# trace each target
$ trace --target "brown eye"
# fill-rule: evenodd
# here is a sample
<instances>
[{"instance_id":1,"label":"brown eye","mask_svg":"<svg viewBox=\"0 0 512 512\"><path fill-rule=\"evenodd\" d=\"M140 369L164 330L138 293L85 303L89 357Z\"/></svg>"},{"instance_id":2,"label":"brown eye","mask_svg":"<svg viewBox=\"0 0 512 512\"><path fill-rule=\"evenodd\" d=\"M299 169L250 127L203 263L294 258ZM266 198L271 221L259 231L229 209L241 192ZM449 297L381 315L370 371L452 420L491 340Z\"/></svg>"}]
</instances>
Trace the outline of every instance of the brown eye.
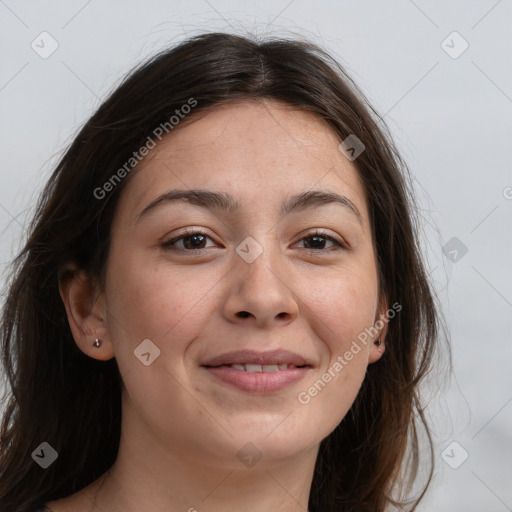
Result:
<instances>
[{"instance_id":1,"label":"brown eye","mask_svg":"<svg viewBox=\"0 0 512 512\"><path fill-rule=\"evenodd\" d=\"M204 233L199 231L190 231L163 243L161 246L168 250L180 252L200 252L206 249L205 245L207 240L211 238ZM180 242L182 242L182 246L180 247L176 245Z\"/></svg>"},{"instance_id":2,"label":"brown eye","mask_svg":"<svg viewBox=\"0 0 512 512\"><path fill-rule=\"evenodd\" d=\"M315 232L301 239L300 242L307 241L304 248L308 250L319 251L326 250L326 245L327 242L331 242L333 246L327 247L327 249L332 249L332 247L347 248L345 244L341 243L340 241L333 237L324 233L320 232Z\"/></svg>"}]
</instances>

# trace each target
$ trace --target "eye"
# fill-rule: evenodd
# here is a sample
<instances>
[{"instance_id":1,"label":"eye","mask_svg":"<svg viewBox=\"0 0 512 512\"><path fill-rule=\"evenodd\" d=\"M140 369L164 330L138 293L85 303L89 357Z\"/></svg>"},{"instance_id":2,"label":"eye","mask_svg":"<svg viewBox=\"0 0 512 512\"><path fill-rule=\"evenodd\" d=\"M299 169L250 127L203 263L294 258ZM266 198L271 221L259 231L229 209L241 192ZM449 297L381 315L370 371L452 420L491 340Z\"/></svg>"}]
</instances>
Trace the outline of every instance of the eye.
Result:
<instances>
[{"instance_id":1,"label":"eye","mask_svg":"<svg viewBox=\"0 0 512 512\"><path fill-rule=\"evenodd\" d=\"M318 230L315 231L302 238L299 242L307 241L305 249L317 252L319 251L325 250L325 245L327 240L328 241L335 245L333 246L338 248L347 249L346 245L332 236ZM332 245L330 248L332 249Z\"/></svg>"},{"instance_id":2,"label":"eye","mask_svg":"<svg viewBox=\"0 0 512 512\"><path fill-rule=\"evenodd\" d=\"M205 244L207 239L213 240L205 233L197 230L190 230L161 244L162 247L168 250L178 252L202 252L205 248ZM182 247L177 246L178 242L182 242Z\"/></svg>"},{"instance_id":3,"label":"eye","mask_svg":"<svg viewBox=\"0 0 512 512\"><path fill-rule=\"evenodd\" d=\"M213 240L206 233L198 230L190 230L161 244L164 249L176 252L191 252L202 253L207 248L205 245L207 240ZM315 231L302 238L299 242L307 241L305 245L304 249L315 252L325 252L326 248L325 246L326 242L331 242L332 246L326 249L338 248L347 249L347 245L341 242L335 238L319 230ZM181 242L182 246L178 246Z\"/></svg>"}]
</instances>

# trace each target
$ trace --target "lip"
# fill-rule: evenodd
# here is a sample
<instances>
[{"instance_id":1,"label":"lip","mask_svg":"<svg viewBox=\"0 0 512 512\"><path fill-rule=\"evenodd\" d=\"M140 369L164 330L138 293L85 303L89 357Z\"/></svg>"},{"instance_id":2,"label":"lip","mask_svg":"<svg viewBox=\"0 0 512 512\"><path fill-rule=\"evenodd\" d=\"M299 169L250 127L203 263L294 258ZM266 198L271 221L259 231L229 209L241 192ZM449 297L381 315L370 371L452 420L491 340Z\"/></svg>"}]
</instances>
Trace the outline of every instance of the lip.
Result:
<instances>
[{"instance_id":1,"label":"lip","mask_svg":"<svg viewBox=\"0 0 512 512\"><path fill-rule=\"evenodd\" d=\"M280 391L286 387L302 379L311 368L311 367L292 368L275 372L258 372L252 373L242 370L238 370L228 366L212 367L204 366L203 368L212 376L227 384L231 385L245 392L264 395L274 392Z\"/></svg>"},{"instance_id":2,"label":"lip","mask_svg":"<svg viewBox=\"0 0 512 512\"><path fill-rule=\"evenodd\" d=\"M200 366L215 367L219 367L224 365L239 364L258 364L262 365L281 364L288 364L296 366L312 366L312 364L299 355L284 349L270 350L272 351L259 352L252 350L245 350L233 351L221 354L206 361Z\"/></svg>"},{"instance_id":3,"label":"lip","mask_svg":"<svg viewBox=\"0 0 512 512\"><path fill-rule=\"evenodd\" d=\"M312 369L313 365L301 356L285 349L277 349L272 351L260 352L249 350L243 350L228 352L210 359L201 365L210 375L219 380L244 392L263 395L279 391L300 380ZM245 364L272 365L287 364L295 367L273 372L250 372L229 367L233 364Z\"/></svg>"}]
</instances>

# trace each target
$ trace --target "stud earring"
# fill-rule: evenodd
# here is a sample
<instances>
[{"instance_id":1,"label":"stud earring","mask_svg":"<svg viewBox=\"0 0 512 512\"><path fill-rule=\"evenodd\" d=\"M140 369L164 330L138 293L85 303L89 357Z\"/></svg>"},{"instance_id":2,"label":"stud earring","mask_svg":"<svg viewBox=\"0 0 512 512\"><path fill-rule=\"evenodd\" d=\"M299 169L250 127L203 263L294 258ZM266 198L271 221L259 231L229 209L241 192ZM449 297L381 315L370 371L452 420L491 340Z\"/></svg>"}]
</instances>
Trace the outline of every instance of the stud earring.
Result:
<instances>
[{"instance_id":1,"label":"stud earring","mask_svg":"<svg viewBox=\"0 0 512 512\"><path fill-rule=\"evenodd\" d=\"M100 347L101 343L101 340L100 340L96 338L93 344L94 347Z\"/></svg>"}]
</instances>

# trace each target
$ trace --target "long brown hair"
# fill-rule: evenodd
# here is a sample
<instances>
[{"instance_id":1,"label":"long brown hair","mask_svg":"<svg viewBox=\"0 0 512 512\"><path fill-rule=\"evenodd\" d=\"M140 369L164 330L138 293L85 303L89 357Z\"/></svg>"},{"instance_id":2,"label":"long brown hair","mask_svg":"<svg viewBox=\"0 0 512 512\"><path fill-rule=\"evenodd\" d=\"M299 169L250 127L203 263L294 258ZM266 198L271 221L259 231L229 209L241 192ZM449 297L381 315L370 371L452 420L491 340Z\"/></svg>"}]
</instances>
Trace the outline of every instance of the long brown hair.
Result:
<instances>
[{"instance_id":1,"label":"long brown hair","mask_svg":"<svg viewBox=\"0 0 512 512\"><path fill-rule=\"evenodd\" d=\"M13 262L1 324L1 342L6 381L5 410L0 433L0 511L20 512L43 502L65 497L87 486L109 469L116 459L120 439L122 382L115 358L101 362L85 355L75 344L59 292L59 281L70 276L60 270L70 261L103 284L113 214L121 192L131 176L126 165L136 150L144 145L160 125L172 130L169 117L192 98L197 102L190 116L231 100L270 98L314 113L328 123L342 140L354 134L366 148L354 162L367 192L372 234L378 259L379 285L389 304L399 303L403 308L388 325L385 356L369 366L357 399L341 423L320 445L309 501L310 511L335 512L383 511L388 503L399 505L412 487L425 453L419 451L418 419L427 434L430 473L421 493L407 503L412 511L425 492L433 473L432 441L417 387L421 379L429 372L444 323L421 257L415 204L409 171L398 153L386 125L342 67L322 49L308 41L275 38L261 41L224 33L207 33L187 39L134 68L83 126L56 167L40 196L24 247ZM59 453L57 461L45 470L35 463L30 454L45 440ZM123 178L98 199L98 192L124 164Z\"/></svg>"}]
</instances>

